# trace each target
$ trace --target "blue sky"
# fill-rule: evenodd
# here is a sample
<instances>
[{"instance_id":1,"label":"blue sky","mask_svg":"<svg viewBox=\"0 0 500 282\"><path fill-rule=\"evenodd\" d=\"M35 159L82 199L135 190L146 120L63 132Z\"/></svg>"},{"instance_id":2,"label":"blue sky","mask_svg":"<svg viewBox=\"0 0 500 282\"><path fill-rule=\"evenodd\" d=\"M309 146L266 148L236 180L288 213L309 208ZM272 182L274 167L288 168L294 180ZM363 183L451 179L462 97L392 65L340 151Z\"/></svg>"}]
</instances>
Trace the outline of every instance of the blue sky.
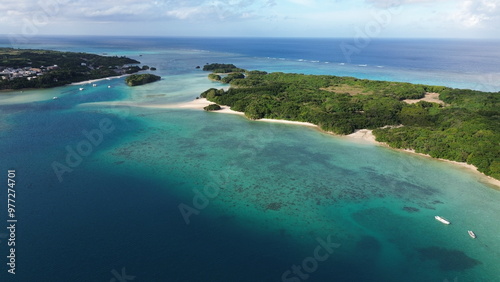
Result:
<instances>
[{"instance_id":1,"label":"blue sky","mask_svg":"<svg viewBox=\"0 0 500 282\"><path fill-rule=\"evenodd\" d=\"M0 34L18 34L29 36L49 34L97 35L217 36L302 37L345 37L349 38L366 36L375 37L476 38L500 38L497 28L500 24L500 0L249 0L67 0L0 0Z\"/></svg>"}]
</instances>

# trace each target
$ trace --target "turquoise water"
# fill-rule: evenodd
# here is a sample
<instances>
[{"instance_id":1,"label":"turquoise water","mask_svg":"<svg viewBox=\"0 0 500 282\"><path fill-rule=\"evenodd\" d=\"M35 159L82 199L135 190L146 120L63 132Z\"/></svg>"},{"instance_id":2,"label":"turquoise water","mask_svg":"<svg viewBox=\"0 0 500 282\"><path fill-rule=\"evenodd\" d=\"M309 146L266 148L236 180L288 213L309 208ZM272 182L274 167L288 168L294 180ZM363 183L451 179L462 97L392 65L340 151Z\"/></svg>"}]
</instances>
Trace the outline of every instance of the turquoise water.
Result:
<instances>
[{"instance_id":1,"label":"turquoise water","mask_svg":"<svg viewBox=\"0 0 500 282\"><path fill-rule=\"evenodd\" d=\"M333 71L316 67L316 63L278 62L272 59L228 52L187 49L150 50L144 46L135 50L107 46L107 52L126 53L148 65L157 67L163 81L136 88L127 88L122 78L99 82L97 87L66 86L54 89L1 94L0 102L0 132L1 172L14 167L18 175L18 264L16 277L7 275L5 253L0 274L2 281L108 281L124 269L138 281L452 281L500 281L500 227L498 223L500 191L482 183L480 176L455 165L393 150L384 147L328 135L310 127L249 121L243 117L191 110L126 107L123 103L175 103L191 100L208 87L223 87L206 79L206 74L194 68L207 62L230 62L259 69L312 73ZM75 150L85 137L82 131L98 130L104 119L112 128L70 172L65 172L60 182L53 169L54 161L67 166L68 147ZM440 215L453 222L448 227L436 221L434 215ZM0 233L1 250L5 250L7 233ZM474 230L479 237L474 240L466 234L469 229ZM385 77L389 71L363 74ZM293 273L293 265L300 265L301 273ZM6 219L5 210L0 210L1 217ZM474 84L474 79L462 83Z\"/></svg>"}]
</instances>

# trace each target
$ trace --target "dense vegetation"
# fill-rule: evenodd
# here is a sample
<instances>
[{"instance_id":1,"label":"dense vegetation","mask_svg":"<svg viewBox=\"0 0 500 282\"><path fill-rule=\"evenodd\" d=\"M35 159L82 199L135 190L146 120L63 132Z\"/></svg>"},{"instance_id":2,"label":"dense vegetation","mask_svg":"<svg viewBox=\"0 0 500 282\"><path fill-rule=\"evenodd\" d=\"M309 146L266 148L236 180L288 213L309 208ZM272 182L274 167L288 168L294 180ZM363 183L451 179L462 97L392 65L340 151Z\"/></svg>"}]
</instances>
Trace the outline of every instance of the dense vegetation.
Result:
<instances>
[{"instance_id":1,"label":"dense vegetation","mask_svg":"<svg viewBox=\"0 0 500 282\"><path fill-rule=\"evenodd\" d=\"M392 147L410 149L436 157L473 164L484 173L500 180L500 94L416 84L369 80L346 77L276 73L269 73L258 71L250 71L243 77L230 79L231 88L227 91L212 88L199 95L215 103L229 106L234 110L244 112L247 117L252 119L269 118L310 122L318 125L324 130L340 134L348 134L363 128L373 129L378 141L386 142ZM418 99L430 92L440 93L440 98L446 105L421 101L415 104L404 103L404 99Z\"/></svg>"},{"instance_id":2,"label":"dense vegetation","mask_svg":"<svg viewBox=\"0 0 500 282\"><path fill-rule=\"evenodd\" d=\"M211 71L214 73L224 73L239 72L243 72L246 70L239 68L232 64L221 64L215 63L213 64L208 64L203 67L203 71Z\"/></svg>"},{"instance_id":3,"label":"dense vegetation","mask_svg":"<svg viewBox=\"0 0 500 282\"><path fill-rule=\"evenodd\" d=\"M487 93L478 91L457 89L447 89L441 92L440 98L450 105L435 111L418 109L422 113L410 115L406 118L418 117L412 122L407 122L405 127L390 129L378 129L374 131L378 141L385 142L396 148L410 148L420 153L428 154L433 157L446 159L473 164L480 171L495 178L500 180L500 93Z\"/></svg>"},{"instance_id":4,"label":"dense vegetation","mask_svg":"<svg viewBox=\"0 0 500 282\"><path fill-rule=\"evenodd\" d=\"M208 78L215 81L219 81L221 80L221 76L217 74L213 73L212 73L208 75Z\"/></svg>"},{"instance_id":5,"label":"dense vegetation","mask_svg":"<svg viewBox=\"0 0 500 282\"><path fill-rule=\"evenodd\" d=\"M138 66L128 66L141 63L128 57L106 56L85 53L63 52L43 50L0 48L0 71L4 71L8 69L41 69L41 75L35 79L28 80L25 76L11 79L0 79L0 89L46 88L65 85L70 83L119 75L120 74L137 72L141 70ZM56 64L58 68L49 69Z\"/></svg>"},{"instance_id":6,"label":"dense vegetation","mask_svg":"<svg viewBox=\"0 0 500 282\"><path fill-rule=\"evenodd\" d=\"M239 72L233 72L235 73L231 73L221 79L221 82L224 83L230 83L232 80L237 79L245 78L245 75L243 73Z\"/></svg>"},{"instance_id":7,"label":"dense vegetation","mask_svg":"<svg viewBox=\"0 0 500 282\"><path fill-rule=\"evenodd\" d=\"M82 62L92 66L121 66L129 64L138 64L141 62L122 56L123 57L111 56L102 56L94 54L75 52L63 52L47 50L25 49L0 48L0 66L18 68L29 66L38 68L45 66L57 65L62 68L69 68L81 65Z\"/></svg>"},{"instance_id":8,"label":"dense vegetation","mask_svg":"<svg viewBox=\"0 0 500 282\"><path fill-rule=\"evenodd\" d=\"M205 107L204 108L205 111L214 111L221 110L221 109L220 105L216 104L211 104Z\"/></svg>"},{"instance_id":9,"label":"dense vegetation","mask_svg":"<svg viewBox=\"0 0 500 282\"><path fill-rule=\"evenodd\" d=\"M150 74L133 74L135 75L128 76L125 80L126 84L130 86L136 86L154 82L162 79L161 78L161 77L156 75Z\"/></svg>"}]
</instances>

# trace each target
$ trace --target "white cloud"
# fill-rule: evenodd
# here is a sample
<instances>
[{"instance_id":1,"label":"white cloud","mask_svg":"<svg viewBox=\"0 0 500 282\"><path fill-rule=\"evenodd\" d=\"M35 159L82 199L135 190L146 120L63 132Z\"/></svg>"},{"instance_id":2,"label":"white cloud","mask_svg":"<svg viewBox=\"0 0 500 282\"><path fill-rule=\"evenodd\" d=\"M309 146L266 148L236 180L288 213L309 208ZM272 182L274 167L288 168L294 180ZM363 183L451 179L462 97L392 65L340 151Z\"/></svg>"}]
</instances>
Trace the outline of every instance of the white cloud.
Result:
<instances>
[{"instance_id":1,"label":"white cloud","mask_svg":"<svg viewBox=\"0 0 500 282\"><path fill-rule=\"evenodd\" d=\"M253 18L248 15L257 15L257 10L268 9L276 5L276 0L188 0L184 1L166 0L156 0L152 1L136 0L72 0L1 0L0 9L0 18L5 21L14 20L19 20L19 16L26 18L30 18L33 14L43 12L48 14L54 19L59 19L71 21L78 21L87 18L87 20L94 18L101 21L103 17L111 21L130 21L160 19L165 18L165 16L177 19L191 19L199 17L203 19L214 17L218 19L240 18ZM122 16L136 16L131 18L125 18ZM12 15L16 15L18 18L13 18Z\"/></svg>"},{"instance_id":2,"label":"white cloud","mask_svg":"<svg viewBox=\"0 0 500 282\"><path fill-rule=\"evenodd\" d=\"M136 4L129 6L118 6L98 8L88 7L81 8L82 15L88 17L101 17L121 15L141 15L148 14L151 7L148 5L141 4L135 5Z\"/></svg>"},{"instance_id":3,"label":"white cloud","mask_svg":"<svg viewBox=\"0 0 500 282\"><path fill-rule=\"evenodd\" d=\"M396 7L399 6L409 4L416 4L433 3L446 1L450 1L448 0L364 0L368 3L370 3L377 7L382 8Z\"/></svg>"},{"instance_id":4,"label":"white cloud","mask_svg":"<svg viewBox=\"0 0 500 282\"><path fill-rule=\"evenodd\" d=\"M498 22L500 19L500 0L477 0L475 1L467 0L462 2L460 9L456 13L452 14L452 20L458 21L462 25L469 28L474 27L485 27L489 23L494 22Z\"/></svg>"},{"instance_id":5,"label":"white cloud","mask_svg":"<svg viewBox=\"0 0 500 282\"><path fill-rule=\"evenodd\" d=\"M374 19L371 13L390 8L401 7L392 18L392 24L388 26L386 36L454 36L483 34L488 37L498 38L495 28L500 25L500 0L315 0L132 0L0 0L0 21L4 33L20 33L29 28L39 33L47 33L56 34L63 29L65 34L80 30L84 33L113 33L114 29L133 30L139 26L150 30L152 34L176 34L182 29L193 35L203 34L204 30L216 30L226 28L234 35L235 26L249 34L260 34L280 36L286 33L290 36L308 36L314 32L315 36L340 36L351 31L353 26L363 26Z\"/></svg>"},{"instance_id":6,"label":"white cloud","mask_svg":"<svg viewBox=\"0 0 500 282\"><path fill-rule=\"evenodd\" d=\"M170 17L173 17L179 19L184 19L191 18L195 17L203 12L203 10L199 7L183 7L176 9L172 10L168 10L165 14Z\"/></svg>"},{"instance_id":7,"label":"white cloud","mask_svg":"<svg viewBox=\"0 0 500 282\"><path fill-rule=\"evenodd\" d=\"M303 5L306 6L310 6L314 4L315 4L315 0L288 0L291 2L295 4Z\"/></svg>"}]
</instances>

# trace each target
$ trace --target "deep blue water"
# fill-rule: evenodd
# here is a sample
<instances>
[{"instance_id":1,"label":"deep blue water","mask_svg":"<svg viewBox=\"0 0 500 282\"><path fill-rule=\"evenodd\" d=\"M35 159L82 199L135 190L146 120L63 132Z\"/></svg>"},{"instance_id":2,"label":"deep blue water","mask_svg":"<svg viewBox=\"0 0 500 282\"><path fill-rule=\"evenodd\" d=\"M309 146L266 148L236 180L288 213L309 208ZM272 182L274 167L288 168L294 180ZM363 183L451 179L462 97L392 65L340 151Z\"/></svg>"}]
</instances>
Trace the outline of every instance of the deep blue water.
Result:
<instances>
[{"instance_id":1,"label":"deep blue water","mask_svg":"<svg viewBox=\"0 0 500 282\"><path fill-rule=\"evenodd\" d=\"M353 38L202 38L165 38L143 37L118 38L110 37L83 37L39 37L28 40L26 44L12 43L6 38L0 38L0 44L8 46L23 48L31 45L36 46L52 47L57 49L78 51L85 50L101 52L104 50L115 51L117 46L122 50L138 51L168 49L191 49L240 54L247 56L277 58L337 63L366 64L376 66L388 66L404 69L427 70L441 70L459 73L484 73L499 72L500 58L500 40L434 39L372 39L368 41L357 41Z\"/></svg>"},{"instance_id":2,"label":"deep blue water","mask_svg":"<svg viewBox=\"0 0 500 282\"><path fill-rule=\"evenodd\" d=\"M283 273L304 262L312 271L305 276L288 274L289 281L451 281L499 281L500 242L498 221L500 193L480 181L477 175L451 165L367 144L359 144L302 127L252 122L241 117L188 110L131 108L109 104L91 104L101 102L168 103L191 100L204 89L222 86L209 81L195 66L210 62L234 63L245 68L294 72L350 75L369 78L442 83L451 86L480 86L498 91L495 78L500 60L498 42L452 40L374 40L348 63L339 46L351 39L287 39L42 37L31 39L24 47L128 55L158 69L163 81L133 89L126 87L121 78L99 83L99 87L78 91L79 85L52 89L0 94L0 179L5 180L6 169L17 169L17 275L6 274L7 239L5 206L0 204L0 281L119 281L112 270L135 277L135 281L284 281ZM109 120L114 128L88 155L59 181L52 166L55 161L66 165L69 147L75 149L85 138L82 131L96 130L102 120ZM195 206L196 192L219 187L219 194L208 202L197 202L204 207L186 223L179 210L179 203ZM315 265L312 259L320 240L338 244L332 254L321 249L319 255L330 255ZM452 225L444 226L432 219L438 213L453 221ZM465 233L469 227L480 236L474 241ZM1 189L0 201L6 204L6 192ZM0 38L0 46L10 46L8 40Z\"/></svg>"},{"instance_id":3,"label":"deep blue water","mask_svg":"<svg viewBox=\"0 0 500 282\"><path fill-rule=\"evenodd\" d=\"M382 80L386 80L441 85L459 88L467 88L485 91L500 91L500 40L434 39L385 39L375 38L368 41L361 41L351 38L201 38L111 37L42 37L30 38L25 42L10 41L5 37L0 39L0 45L18 48L45 48L70 51L83 51L133 56L141 53L153 53L168 50L179 50L202 51L223 54L232 54L231 62L236 63L245 68L287 72L291 70L304 73L327 74ZM200 64L208 63L200 61Z\"/></svg>"}]
</instances>

